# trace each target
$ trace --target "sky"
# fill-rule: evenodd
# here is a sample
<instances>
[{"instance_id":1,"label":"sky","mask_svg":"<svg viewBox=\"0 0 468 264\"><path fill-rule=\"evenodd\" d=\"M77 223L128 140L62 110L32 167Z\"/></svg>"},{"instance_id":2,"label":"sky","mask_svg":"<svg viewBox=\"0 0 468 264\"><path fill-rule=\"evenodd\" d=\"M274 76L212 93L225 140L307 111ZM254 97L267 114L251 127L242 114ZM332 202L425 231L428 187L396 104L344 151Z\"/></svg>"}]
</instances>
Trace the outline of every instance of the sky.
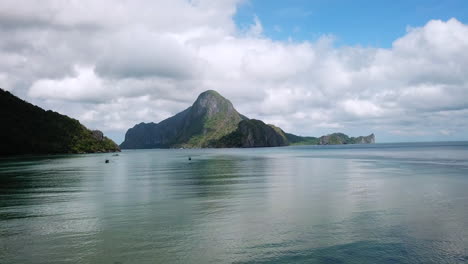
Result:
<instances>
[{"instance_id":1,"label":"sky","mask_svg":"<svg viewBox=\"0 0 468 264\"><path fill-rule=\"evenodd\" d=\"M194 0L116 1L68 0L21 1L1 0L0 8L0 87L34 104L74 117L91 129L99 129L118 143L122 143L126 130L141 122L159 122L189 107L200 93L209 89L216 90L231 101L240 113L279 126L286 131L300 135L319 136L335 132L343 132L352 136L375 134L377 142L392 142L468 140L468 16L468 2L460 0L435 1L431 0L397 1L296 0L290 1L244 0Z\"/></svg>"},{"instance_id":2,"label":"sky","mask_svg":"<svg viewBox=\"0 0 468 264\"><path fill-rule=\"evenodd\" d=\"M391 48L393 41L405 35L408 27L421 27L431 20L440 20L447 21L453 17L466 24L468 17L468 3L463 0L403 0L381 1L357 0L291 0L287 1L273 0L248 1L239 6L234 18L240 27L247 27L251 24L252 18L256 16L261 19L264 34L275 40L286 40L290 38L299 41L315 41L322 36L327 34L335 36L335 45L341 46L348 45L357 45L369 47Z\"/></svg>"}]
</instances>

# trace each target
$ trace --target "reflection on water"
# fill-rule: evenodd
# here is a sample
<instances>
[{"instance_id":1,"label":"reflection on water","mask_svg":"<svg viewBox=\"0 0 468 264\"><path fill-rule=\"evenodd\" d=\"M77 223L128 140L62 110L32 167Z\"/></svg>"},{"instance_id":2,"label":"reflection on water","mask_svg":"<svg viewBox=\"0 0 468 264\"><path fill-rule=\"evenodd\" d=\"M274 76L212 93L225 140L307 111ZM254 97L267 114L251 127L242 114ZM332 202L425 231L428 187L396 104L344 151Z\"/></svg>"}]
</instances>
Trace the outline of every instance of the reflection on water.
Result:
<instances>
[{"instance_id":1,"label":"reflection on water","mask_svg":"<svg viewBox=\"0 0 468 264\"><path fill-rule=\"evenodd\" d=\"M433 144L399 144L364 146L297 147L259 149L203 150L150 150L126 151L118 156L103 154L0 159L0 263L251 263L468 263L468 145L464 143ZM106 158L111 159L109 164L103 163Z\"/></svg>"}]
</instances>

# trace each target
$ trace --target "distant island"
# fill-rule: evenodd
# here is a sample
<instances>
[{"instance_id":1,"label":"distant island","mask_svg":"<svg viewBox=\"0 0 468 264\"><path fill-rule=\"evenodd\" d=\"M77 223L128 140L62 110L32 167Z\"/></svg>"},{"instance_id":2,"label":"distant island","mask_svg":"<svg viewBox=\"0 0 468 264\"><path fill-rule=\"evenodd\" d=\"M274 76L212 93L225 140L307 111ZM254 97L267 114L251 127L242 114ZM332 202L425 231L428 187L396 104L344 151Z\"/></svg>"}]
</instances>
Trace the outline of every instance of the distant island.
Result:
<instances>
[{"instance_id":1,"label":"distant island","mask_svg":"<svg viewBox=\"0 0 468 264\"><path fill-rule=\"evenodd\" d=\"M321 145L344 144L368 144L375 143L374 133L368 136L350 137L342 133L336 133L319 137L304 137L284 132L281 128L265 123L260 120L250 119L236 111L232 103L217 92L211 89L200 94L192 106L177 114L158 123L140 123L129 129L126 133L124 142L119 146L123 149L175 148L238 148L261 147L272 147L294 145Z\"/></svg>"},{"instance_id":2,"label":"distant island","mask_svg":"<svg viewBox=\"0 0 468 264\"><path fill-rule=\"evenodd\" d=\"M110 139L104 136L102 132L97 130L89 130L78 121L67 116L51 111L46 111L41 108L24 101L8 92L0 88L0 122L3 126L0 130L0 155L45 154L84 153L109 152L115 152L120 151L119 146Z\"/></svg>"}]
</instances>

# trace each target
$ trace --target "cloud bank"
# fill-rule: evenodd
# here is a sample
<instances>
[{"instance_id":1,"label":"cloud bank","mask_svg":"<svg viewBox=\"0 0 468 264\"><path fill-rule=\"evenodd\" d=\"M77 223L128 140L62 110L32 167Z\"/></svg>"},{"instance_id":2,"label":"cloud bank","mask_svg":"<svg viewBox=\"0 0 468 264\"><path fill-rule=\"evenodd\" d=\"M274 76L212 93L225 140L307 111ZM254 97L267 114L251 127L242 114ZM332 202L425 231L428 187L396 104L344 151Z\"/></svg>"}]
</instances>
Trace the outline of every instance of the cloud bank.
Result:
<instances>
[{"instance_id":1,"label":"cloud bank","mask_svg":"<svg viewBox=\"0 0 468 264\"><path fill-rule=\"evenodd\" d=\"M110 132L119 142L127 129L140 122L158 122L188 107L201 91L215 89L231 100L241 113L273 123L288 131L304 135L319 135L340 130L353 135L376 133L382 140L468 139L468 26L454 18L447 21L432 20L422 27L408 28L406 34L393 42L391 48L349 46L335 47L333 36L325 35L315 41L275 41L264 35L260 17L253 18L250 28L239 29L233 20L236 8L243 1L176 0L160 1L49 1L36 2L0 1L0 86L45 108L62 112L80 120L87 126Z\"/></svg>"}]
</instances>

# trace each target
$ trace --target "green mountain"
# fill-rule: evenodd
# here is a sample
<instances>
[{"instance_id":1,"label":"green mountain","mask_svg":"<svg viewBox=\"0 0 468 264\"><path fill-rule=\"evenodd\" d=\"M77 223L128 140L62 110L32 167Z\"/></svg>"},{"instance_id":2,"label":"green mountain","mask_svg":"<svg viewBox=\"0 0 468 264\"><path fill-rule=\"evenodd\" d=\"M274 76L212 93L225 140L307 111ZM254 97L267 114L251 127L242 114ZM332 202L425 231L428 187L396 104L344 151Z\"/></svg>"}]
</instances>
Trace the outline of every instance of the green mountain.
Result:
<instances>
[{"instance_id":1,"label":"green mountain","mask_svg":"<svg viewBox=\"0 0 468 264\"><path fill-rule=\"evenodd\" d=\"M323 136L319 138L319 145L326 145L347 144L370 144L375 143L375 138L374 134L372 134L368 136L350 137L342 133L334 133L329 135Z\"/></svg>"},{"instance_id":2,"label":"green mountain","mask_svg":"<svg viewBox=\"0 0 468 264\"><path fill-rule=\"evenodd\" d=\"M238 125L237 129L231 133L222 137L217 141L213 143L212 147L240 147L244 148L249 147L268 147L285 146L290 145L283 131L279 128L275 127L272 125L268 125L259 120L251 119L249 120L242 120Z\"/></svg>"},{"instance_id":3,"label":"green mountain","mask_svg":"<svg viewBox=\"0 0 468 264\"><path fill-rule=\"evenodd\" d=\"M211 90L201 93L192 106L174 116L157 123L141 123L128 130L125 136L125 141L119 146L124 149L155 148L177 148L182 147L186 148L223 147L227 148L236 147L269 147L293 145L311 145L375 143L375 138L373 134L367 137L350 138L346 135L338 133L320 137L303 137L284 132L281 128L267 124L259 120L249 119L236 111L231 102L216 92Z\"/></svg>"},{"instance_id":4,"label":"green mountain","mask_svg":"<svg viewBox=\"0 0 468 264\"><path fill-rule=\"evenodd\" d=\"M308 137L298 136L293 134L287 133L285 133L285 135L291 145L319 145L320 143L320 142L319 138L313 137Z\"/></svg>"},{"instance_id":5,"label":"green mountain","mask_svg":"<svg viewBox=\"0 0 468 264\"><path fill-rule=\"evenodd\" d=\"M0 122L3 126L0 130L0 155L41 154L80 153L109 152L120 151L119 147L111 140L106 137L99 130L91 131L84 126L78 121L67 116L51 111L46 111L41 108L22 100L8 92L0 89Z\"/></svg>"},{"instance_id":6,"label":"green mountain","mask_svg":"<svg viewBox=\"0 0 468 264\"><path fill-rule=\"evenodd\" d=\"M210 90L200 94L192 106L170 118L164 120L157 124L153 123L141 123L128 130L125 136L125 140L120 146L124 149L159 148L179 147L192 148L208 147L213 142L230 133L237 129L238 122L247 118L238 113L234 108L231 102L223 97L215 91Z\"/></svg>"},{"instance_id":7,"label":"green mountain","mask_svg":"<svg viewBox=\"0 0 468 264\"><path fill-rule=\"evenodd\" d=\"M350 137L345 134L341 133L335 133L319 137L320 138L314 137L305 137L293 135L294 134L285 133L286 136L291 145L327 145L350 144L371 144L375 143L375 136L376 135L372 134L368 136Z\"/></svg>"}]
</instances>

